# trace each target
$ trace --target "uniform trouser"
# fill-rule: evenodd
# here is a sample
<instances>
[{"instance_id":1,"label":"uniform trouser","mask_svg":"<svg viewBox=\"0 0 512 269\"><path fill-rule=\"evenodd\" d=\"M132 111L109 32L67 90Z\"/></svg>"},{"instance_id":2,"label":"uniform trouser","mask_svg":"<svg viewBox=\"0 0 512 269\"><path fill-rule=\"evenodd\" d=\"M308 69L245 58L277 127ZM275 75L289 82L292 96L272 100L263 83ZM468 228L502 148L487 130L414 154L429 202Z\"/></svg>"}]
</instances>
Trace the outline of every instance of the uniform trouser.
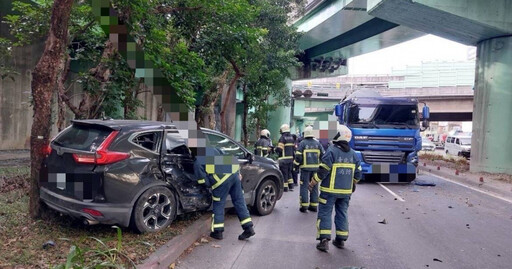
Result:
<instances>
[{"instance_id":1,"label":"uniform trouser","mask_svg":"<svg viewBox=\"0 0 512 269\"><path fill-rule=\"evenodd\" d=\"M350 199L350 195L344 194L335 194L324 192L320 192L319 203L317 225L317 238L318 240L331 238L332 212L333 206L335 209L335 215L336 239L347 240L348 238L348 218L347 213Z\"/></svg>"},{"instance_id":2,"label":"uniform trouser","mask_svg":"<svg viewBox=\"0 0 512 269\"><path fill-rule=\"evenodd\" d=\"M292 173L293 165L292 161L281 161L283 160L279 161L279 166L280 170L283 175L284 184L284 188L288 188L290 187L289 184L292 183L293 183L293 177Z\"/></svg>"},{"instance_id":3,"label":"uniform trouser","mask_svg":"<svg viewBox=\"0 0 512 269\"><path fill-rule=\"evenodd\" d=\"M213 231L224 231L224 217L225 205L228 194L231 196L232 202L234 206L242 227L244 229L254 226L245 202L244 197L242 186L238 174L233 174L224 182L216 188L212 190L213 208L212 224L211 229Z\"/></svg>"},{"instance_id":4,"label":"uniform trouser","mask_svg":"<svg viewBox=\"0 0 512 269\"><path fill-rule=\"evenodd\" d=\"M311 180L315 172L316 171L310 171L302 169L301 168L300 177L300 206L303 207L312 207L316 208L318 205L318 184L314 186L312 191L310 192L309 193L308 187Z\"/></svg>"},{"instance_id":5,"label":"uniform trouser","mask_svg":"<svg viewBox=\"0 0 512 269\"><path fill-rule=\"evenodd\" d=\"M298 184L298 178L299 172L299 168L295 169L293 169L293 164L292 167L292 174L293 182L294 184Z\"/></svg>"}]
</instances>

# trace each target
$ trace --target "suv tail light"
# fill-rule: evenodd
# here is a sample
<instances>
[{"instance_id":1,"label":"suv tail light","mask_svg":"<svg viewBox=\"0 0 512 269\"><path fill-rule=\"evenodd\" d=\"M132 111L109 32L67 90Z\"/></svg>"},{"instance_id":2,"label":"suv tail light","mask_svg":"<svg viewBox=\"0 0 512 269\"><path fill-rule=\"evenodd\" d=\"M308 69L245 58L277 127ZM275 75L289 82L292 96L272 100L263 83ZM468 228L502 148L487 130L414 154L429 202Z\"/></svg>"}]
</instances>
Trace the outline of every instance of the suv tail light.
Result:
<instances>
[{"instance_id":1,"label":"suv tail light","mask_svg":"<svg viewBox=\"0 0 512 269\"><path fill-rule=\"evenodd\" d=\"M124 160L130 157L129 153L109 151L108 148L115 138L120 131L112 131L104 141L97 149L95 153L87 154L73 154L74 160L78 163L87 164L91 164L104 165L113 163Z\"/></svg>"}]
</instances>

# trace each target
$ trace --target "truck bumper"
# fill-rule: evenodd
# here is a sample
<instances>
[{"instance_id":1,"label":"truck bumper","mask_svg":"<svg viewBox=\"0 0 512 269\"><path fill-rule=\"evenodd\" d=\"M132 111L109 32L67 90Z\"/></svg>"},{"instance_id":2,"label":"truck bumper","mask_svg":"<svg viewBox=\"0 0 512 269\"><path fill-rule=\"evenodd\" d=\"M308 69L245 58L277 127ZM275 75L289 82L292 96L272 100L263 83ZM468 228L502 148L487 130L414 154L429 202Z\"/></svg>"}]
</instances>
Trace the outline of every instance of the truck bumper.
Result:
<instances>
[{"instance_id":1,"label":"truck bumper","mask_svg":"<svg viewBox=\"0 0 512 269\"><path fill-rule=\"evenodd\" d=\"M416 177L416 166L411 163L403 164L391 164L387 163L369 164L362 162L361 161L361 165L363 174L363 178L365 181L386 182L392 182L396 183L401 182L409 182L413 181Z\"/></svg>"}]
</instances>

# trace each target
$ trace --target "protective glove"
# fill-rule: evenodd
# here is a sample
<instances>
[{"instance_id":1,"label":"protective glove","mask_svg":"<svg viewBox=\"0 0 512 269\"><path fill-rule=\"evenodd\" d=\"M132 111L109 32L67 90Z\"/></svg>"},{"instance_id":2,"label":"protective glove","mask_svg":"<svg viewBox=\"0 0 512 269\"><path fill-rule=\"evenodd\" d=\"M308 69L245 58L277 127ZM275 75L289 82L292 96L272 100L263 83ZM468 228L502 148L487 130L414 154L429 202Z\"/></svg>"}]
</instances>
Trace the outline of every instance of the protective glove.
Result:
<instances>
[{"instance_id":1,"label":"protective glove","mask_svg":"<svg viewBox=\"0 0 512 269\"><path fill-rule=\"evenodd\" d=\"M314 187L315 187L316 183L316 182L315 180L311 180L308 186L308 190L311 192L312 192Z\"/></svg>"}]
</instances>

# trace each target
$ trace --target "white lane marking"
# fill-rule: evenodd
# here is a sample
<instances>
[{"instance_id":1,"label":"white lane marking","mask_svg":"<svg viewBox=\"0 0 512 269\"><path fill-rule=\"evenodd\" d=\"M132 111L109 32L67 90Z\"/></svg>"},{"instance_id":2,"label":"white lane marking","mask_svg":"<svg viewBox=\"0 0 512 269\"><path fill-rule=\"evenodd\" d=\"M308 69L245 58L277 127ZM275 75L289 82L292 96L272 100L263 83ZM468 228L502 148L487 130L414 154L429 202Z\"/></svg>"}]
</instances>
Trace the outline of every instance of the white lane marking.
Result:
<instances>
[{"instance_id":1,"label":"white lane marking","mask_svg":"<svg viewBox=\"0 0 512 269\"><path fill-rule=\"evenodd\" d=\"M376 183L381 186L384 189L394 196L398 200L402 202L406 202L405 201L402 197L399 196L388 188L383 185L382 183L378 182Z\"/></svg>"},{"instance_id":2,"label":"white lane marking","mask_svg":"<svg viewBox=\"0 0 512 269\"><path fill-rule=\"evenodd\" d=\"M449 182L453 183L480 193L482 193L501 200L512 204L512 200L506 198L485 190L486 191L470 186L466 185L462 183L449 179L424 171L421 172L430 175L436 177Z\"/></svg>"}]
</instances>

